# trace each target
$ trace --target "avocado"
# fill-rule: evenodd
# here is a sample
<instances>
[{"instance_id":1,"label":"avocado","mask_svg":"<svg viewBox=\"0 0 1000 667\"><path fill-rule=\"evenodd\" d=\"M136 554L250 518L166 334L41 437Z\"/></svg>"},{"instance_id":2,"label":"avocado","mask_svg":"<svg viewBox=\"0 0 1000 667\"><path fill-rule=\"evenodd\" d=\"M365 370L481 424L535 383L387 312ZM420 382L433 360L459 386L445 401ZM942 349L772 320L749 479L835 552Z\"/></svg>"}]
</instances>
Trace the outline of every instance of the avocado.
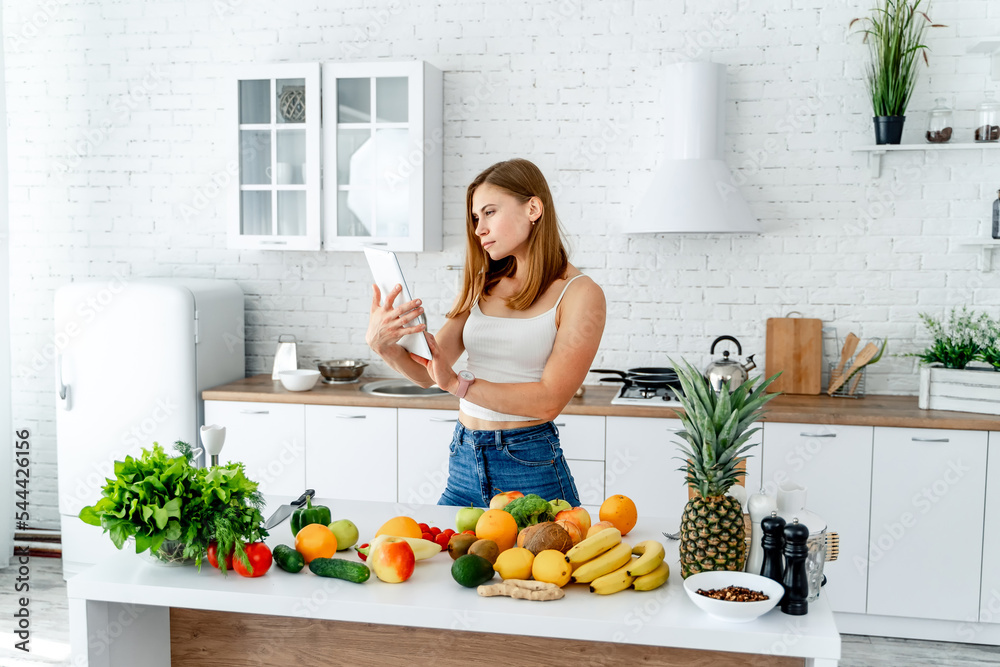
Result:
<instances>
[{"instance_id":1,"label":"avocado","mask_svg":"<svg viewBox=\"0 0 1000 667\"><path fill-rule=\"evenodd\" d=\"M451 569L452 575L456 582L465 587L474 588L491 580L495 576L495 571L491 563L483 557L473 554L464 554L454 561Z\"/></svg>"}]
</instances>

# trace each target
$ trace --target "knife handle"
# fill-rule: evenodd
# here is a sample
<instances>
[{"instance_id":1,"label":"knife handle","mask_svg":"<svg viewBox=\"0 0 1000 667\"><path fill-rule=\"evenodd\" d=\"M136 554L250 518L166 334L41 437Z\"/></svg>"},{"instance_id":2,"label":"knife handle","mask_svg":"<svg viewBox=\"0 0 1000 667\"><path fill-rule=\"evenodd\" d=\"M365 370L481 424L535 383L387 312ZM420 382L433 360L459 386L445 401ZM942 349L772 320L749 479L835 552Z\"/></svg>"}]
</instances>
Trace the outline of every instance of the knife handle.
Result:
<instances>
[{"instance_id":1,"label":"knife handle","mask_svg":"<svg viewBox=\"0 0 1000 667\"><path fill-rule=\"evenodd\" d=\"M299 498L289 504L296 507L300 507L306 503L307 499L312 499L315 495L315 491L312 489L307 489Z\"/></svg>"}]
</instances>

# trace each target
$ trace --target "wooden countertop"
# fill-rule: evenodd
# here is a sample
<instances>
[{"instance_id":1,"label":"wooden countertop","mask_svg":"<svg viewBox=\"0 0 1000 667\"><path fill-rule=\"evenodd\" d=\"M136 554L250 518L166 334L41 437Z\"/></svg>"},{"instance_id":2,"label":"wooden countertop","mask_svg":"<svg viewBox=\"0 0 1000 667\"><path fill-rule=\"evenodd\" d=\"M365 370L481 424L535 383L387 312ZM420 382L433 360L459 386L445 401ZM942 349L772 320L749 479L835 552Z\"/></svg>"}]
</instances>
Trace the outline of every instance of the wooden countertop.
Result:
<instances>
[{"instance_id":1,"label":"wooden countertop","mask_svg":"<svg viewBox=\"0 0 1000 667\"><path fill-rule=\"evenodd\" d=\"M982 414L919 409L916 396L870 395L861 399L832 398L823 394L819 396L780 396L769 403L764 421L815 424L903 427L988 431L1000 431L1000 417ZM382 407L401 407L419 409L458 410L458 400L450 394L436 397L379 397L359 391L364 384L388 378L362 378L358 383L331 385L320 383L312 390L305 392L290 392L268 375L259 375L203 391L202 396L204 400ZM611 400L619 387L615 385L587 385L585 395L571 400L563 414L636 417L675 418L675 410L668 408L610 405Z\"/></svg>"}]
</instances>

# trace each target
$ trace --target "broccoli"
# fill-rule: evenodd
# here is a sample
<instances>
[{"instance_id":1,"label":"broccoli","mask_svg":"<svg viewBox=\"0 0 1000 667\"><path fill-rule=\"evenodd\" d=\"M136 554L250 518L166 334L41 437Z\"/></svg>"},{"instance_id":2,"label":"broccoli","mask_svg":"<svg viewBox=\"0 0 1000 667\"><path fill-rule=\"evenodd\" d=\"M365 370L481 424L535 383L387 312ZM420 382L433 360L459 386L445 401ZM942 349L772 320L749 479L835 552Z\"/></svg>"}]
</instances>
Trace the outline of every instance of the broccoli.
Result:
<instances>
[{"instance_id":1,"label":"broccoli","mask_svg":"<svg viewBox=\"0 0 1000 667\"><path fill-rule=\"evenodd\" d=\"M519 530L532 525L553 520L554 516L550 504L546 500L535 494L529 494L523 497L515 499L506 505L503 510L511 514L515 520Z\"/></svg>"}]
</instances>

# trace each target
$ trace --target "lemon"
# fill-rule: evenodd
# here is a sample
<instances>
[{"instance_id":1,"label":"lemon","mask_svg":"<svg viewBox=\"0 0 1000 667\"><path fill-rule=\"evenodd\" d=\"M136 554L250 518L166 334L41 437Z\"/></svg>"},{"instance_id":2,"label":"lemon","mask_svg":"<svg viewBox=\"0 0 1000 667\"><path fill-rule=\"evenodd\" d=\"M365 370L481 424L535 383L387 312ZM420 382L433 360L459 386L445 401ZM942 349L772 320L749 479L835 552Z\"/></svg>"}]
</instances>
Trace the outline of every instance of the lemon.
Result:
<instances>
[{"instance_id":1,"label":"lemon","mask_svg":"<svg viewBox=\"0 0 1000 667\"><path fill-rule=\"evenodd\" d=\"M552 583L561 587L569 583L571 576L571 566L565 559L565 554L557 550L550 550L540 551L535 557L532 564L532 575L535 580Z\"/></svg>"},{"instance_id":2,"label":"lemon","mask_svg":"<svg viewBox=\"0 0 1000 667\"><path fill-rule=\"evenodd\" d=\"M531 551L525 548L516 547L507 550L499 554L494 565L495 571L504 579L528 579L532 573L532 566L535 556Z\"/></svg>"}]
</instances>

